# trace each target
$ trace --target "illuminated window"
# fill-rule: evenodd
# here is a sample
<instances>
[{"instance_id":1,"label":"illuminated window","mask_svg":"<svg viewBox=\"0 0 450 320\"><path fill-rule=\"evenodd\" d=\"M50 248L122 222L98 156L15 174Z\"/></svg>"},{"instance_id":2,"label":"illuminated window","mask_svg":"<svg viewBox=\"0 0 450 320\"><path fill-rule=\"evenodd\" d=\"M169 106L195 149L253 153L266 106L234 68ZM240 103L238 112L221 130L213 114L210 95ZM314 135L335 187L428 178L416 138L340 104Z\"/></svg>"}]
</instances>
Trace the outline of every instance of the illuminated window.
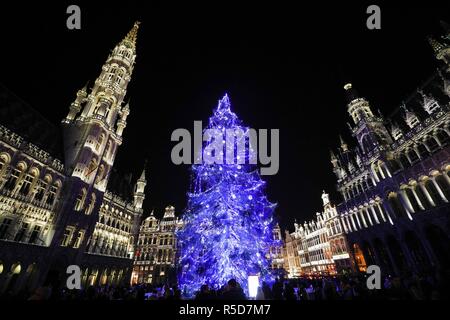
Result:
<instances>
[{"instance_id":1,"label":"illuminated window","mask_svg":"<svg viewBox=\"0 0 450 320\"><path fill-rule=\"evenodd\" d=\"M0 226L0 239L5 238L7 236L7 232L11 224L12 220L13 219L4 218L1 225Z\"/></svg>"},{"instance_id":2,"label":"illuminated window","mask_svg":"<svg viewBox=\"0 0 450 320\"><path fill-rule=\"evenodd\" d=\"M21 169L17 168L15 168L12 172L10 177L5 185L5 189L12 191L15 187L20 177L22 172Z\"/></svg>"},{"instance_id":3,"label":"illuminated window","mask_svg":"<svg viewBox=\"0 0 450 320\"><path fill-rule=\"evenodd\" d=\"M58 190L58 187L55 185L54 185L50 187L48 195L46 202L49 205L53 205L55 201L56 197L56 194Z\"/></svg>"},{"instance_id":4,"label":"illuminated window","mask_svg":"<svg viewBox=\"0 0 450 320\"><path fill-rule=\"evenodd\" d=\"M96 200L96 196L94 192L93 194L92 192L91 199L89 206L86 209L85 213L86 215L90 215L92 212L94 208Z\"/></svg>"},{"instance_id":5,"label":"illuminated window","mask_svg":"<svg viewBox=\"0 0 450 320\"><path fill-rule=\"evenodd\" d=\"M39 239L39 235L41 231L41 226L35 226L33 230L33 231L30 236L29 243L34 244Z\"/></svg>"},{"instance_id":6,"label":"illuminated window","mask_svg":"<svg viewBox=\"0 0 450 320\"><path fill-rule=\"evenodd\" d=\"M63 237L61 244L61 246L68 246L70 243L71 242L74 230L74 228L72 227L67 227L64 232Z\"/></svg>"},{"instance_id":7,"label":"illuminated window","mask_svg":"<svg viewBox=\"0 0 450 320\"><path fill-rule=\"evenodd\" d=\"M23 182L19 192L23 194L24 195L28 195L29 191L30 191L30 187L33 182L34 178L34 176L27 174Z\"/></svg>"},{"instance_id":8,"label":"illuminated window","mask_svg":"<svg viewBox=\"0 0 450 320\"><path fill-rule=\"evenodd\" d=\"M75 242L73 247L75 248L79 248L84 238L84 233L86 233L82 230L78 232Z\"/></svg>"},{"instance_id":9,"label":"illuminated window","mask_svg":"<svg viewBox=\"0 0 450 320\"><path fill-rule=\"evenodd\" d=\"M15 241L19 242L23 240L23 238L26 233L29 226L29 224L27 223L23 223L21 228L20 229L17 233L14 239L14 241Z\"/></svg>"},{"instance_id":10,"label":"illuminated window","mask_svg":"<svg viewBox=\"0 0 450 320\"><path fill-rule=\"evenodd\" d=\"M87 193L85 188L83 188L80 193L75 202L75 208L73 208L77 211L81 211L83 209L85 200L86 198L86 193Z\"/></svg>"}]
</instances>

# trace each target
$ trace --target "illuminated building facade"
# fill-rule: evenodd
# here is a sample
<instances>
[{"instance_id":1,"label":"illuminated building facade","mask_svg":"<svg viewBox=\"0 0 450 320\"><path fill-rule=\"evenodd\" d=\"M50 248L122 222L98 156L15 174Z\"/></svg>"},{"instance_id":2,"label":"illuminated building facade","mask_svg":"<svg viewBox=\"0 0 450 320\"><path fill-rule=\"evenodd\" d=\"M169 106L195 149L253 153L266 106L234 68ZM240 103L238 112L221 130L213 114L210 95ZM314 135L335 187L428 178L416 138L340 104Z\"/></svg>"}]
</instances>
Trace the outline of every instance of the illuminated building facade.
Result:
<instances>
[{"instance_id":1,"label":"illuminated building facade","mask_svg":"<svg viewBox=\"0 0 450 320\"><path fill-rule=\"evenodd\" d=\"M341 137L341 148L337 154L331 152L331 160L337 179L337 188L344 200L337 208L339 218L350 247L352 255L359 269L363 271L371 264L379 265L385 274L402 274L406 272L425 273L450 266L450 221L449 217L450 183L450 149L449 145L450 129L450 77L450 36L448 32L441 40L430 39L430 43L440 64L437 72L421 85L388 120L380 114L374 114L369 101L358 95L351 84L345 85L348 101L347 110L353 122L350 127L352 135L356 141L355 147L351 149Z\"/></svg>"},{"instance_id":2,"label":"illuminated building facade","mask_svg":"<svg viewBox=\"0 0 450 320\"><path fill-rule=\"evenodd\" d=\"M353 267L346 239L336 207L330 202L328 193L322 193L323 207L323 211L316 214L316 219L299 225L298 222L294 223L295 231L290 233L286 230L285 245L285 268L288 273L289 277L297 277L303 274L333 274L347 272L351 272Z\"/></svg>"},{"instance_id":3,"label":"illuminated building facade","mask_svg":"<svg viewBox=\"0 0 450 320\"><path fill-rule=\"evenodd\" d=\"M277 243L278 241L279 245L271 247L269 253L269 258L271 262L271 266L272 270L277 271L285 270L284 269L284 261L283 244L283 240L282 236L281 229L278 223L274 226L273 233L273 238Z\"/></svg>"},{"instance_id":4,"label":"illuminated building facade","mask_svg":"<svg viewBox=\"0 0 450 320\"><path fill-rule=\"evenodd\" d=\"M161 284L174 281L175 273L176 253L177 245L175 232L182 226L182 222L179 218L175 216L175 208L172 206L167 206L162 219L157 219L152 212L150 216L145 219L140 227L138 240L136 248L133 271L131 280L132 284L138 283Z\"/></svg>"},{"instance_id":5,"label":"illuminated building facade","mask_svg":"<svg viewBox=\"0 0 450 320\"><path fill-rule=\"evenodd\" d=\"M296 234L294 233L290 234L286 229L285 233L284 248L283 253L284 251L284 268L286 272L288 278L295 278L300 276L301 274L300 257L298 247L299 249L299 239L296 238Z\"/></svg>"},{"instance_id":6,"label":"illuminated building facade","mask_svg":"<svg viewBox=\"0 0 450 320\"><path fill-rule=\"evenodd\" d=\"M78 91L67 115L62 121L62 132L8 90L0 86L0 294L32 290L45 282L58 286L65 285L66 269L69 265L79 265L82 272L82 285L127 283L131 274L133 253L143 209L145 181L145 170L132 188L133 182L119 177L113 169L114 159L123 140L122 136L130 110L124 99L134 66L136 55L136 40L138 28L137 22L124 39L113 49L103 66L100 74L90 89L86 86Z\"/></svg>"}]
</instances>

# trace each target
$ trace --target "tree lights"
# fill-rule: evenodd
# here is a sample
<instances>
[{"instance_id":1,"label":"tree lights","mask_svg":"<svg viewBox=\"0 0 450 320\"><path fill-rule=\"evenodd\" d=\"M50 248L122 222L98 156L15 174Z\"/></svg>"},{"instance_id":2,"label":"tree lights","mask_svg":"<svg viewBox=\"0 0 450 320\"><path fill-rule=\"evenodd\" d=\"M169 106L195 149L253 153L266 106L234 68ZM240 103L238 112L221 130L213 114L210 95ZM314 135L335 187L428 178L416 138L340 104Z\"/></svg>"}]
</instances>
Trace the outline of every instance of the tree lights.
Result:
<instances>
[{"instance_id":1,"label":"tree lights","mask_svg":"<svg viewBox=\"0 0 450 320\"><path fill-rule=\"evenodd\" d=\"M261 178L255 165L249 164L253 150L248 140L239 142L248 144L245 154L239 153L235 146L240 144L226 144L224 139L221 156L232 154L236 157L245 157L245 163L236 160L235 165L225 161L221 164L193 164L192 169L192 192L188 194L188 207L183 217L184 227L177 233L179 249L179 285L188 295L192 295L204 284L219 288L232 278L236 279L248 295L248 276L259 275L260 281L270 281L272 277L269 270L269 262L267 258L270 246L274 244L272 232L273 224L272 216L275 206L267 200L264 191L265 182ZM230 129L237 129L246 132L250 129L243 126L235 113L231 112L229 99L226 94L219 103L210 119L208 128L223 131ZM217 145L217 141L207 140L203 145L201 152L208 149L212 142ZM246 139L246 135L236 136L236 139Z\"/></svg>"}]
</instances>

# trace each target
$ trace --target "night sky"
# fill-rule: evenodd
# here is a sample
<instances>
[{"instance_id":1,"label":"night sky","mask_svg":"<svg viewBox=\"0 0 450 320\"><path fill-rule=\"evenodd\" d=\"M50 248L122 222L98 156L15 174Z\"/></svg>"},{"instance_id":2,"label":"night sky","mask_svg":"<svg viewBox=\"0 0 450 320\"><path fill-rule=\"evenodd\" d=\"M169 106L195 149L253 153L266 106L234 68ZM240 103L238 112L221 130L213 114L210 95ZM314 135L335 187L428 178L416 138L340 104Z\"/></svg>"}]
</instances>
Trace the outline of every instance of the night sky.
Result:
<instances>
[{"instance_id":1,"label":"night sky","mask_svg":"<svg viewBox=\"0 0 450 320\"><path fill-rule=\"evenodd\" d=\"M131 112L115 165L122 173L131 172L135 180L148 157L146 215L154 207L157 216L161 216L165 205L174 204L179 215L184 208L189 182L189 166L174 166L170 159L170 152L175 143L170 141L171 132L177 128L193 129L193 120L207 121L219 99L228 92L233 110L250 128L280 128L280 171L276 176L266 177L269 200L278 203L277 216L283 228L291 228L295 217L299 221L312 218L322 207L321 194L323 189L330 191L333 202L341 201L335 190L335 179L329 160L329 150L338 148L340 133L349 144L353 144L346 122L350 121L346 111L343 85L350 80L358 91L370 101L373 109L388 115L432 73L437 63L426 40L427 35L441 35L440 20L450 21L450 3L428 1L421 5L411 1L395 1L396 7L379 1L382 12L382 30L371 31L366 28L367 4L330 1L298 6L283 4L277 1L270 4L254 3L245 7L225 1L213 1L215 5L190 1L185 4L163 5L147 1L113 1L74 2L51 1L29 4L21 2L9 7L2 3L0 14L1 45L0 54L1 67L0 81L56 125L65 117L77 91L89 80L94 81L109 53L131 28L135 19L142 22L138 37L136 66L128 90ZM82 30L66 29L66 9L69 4L79 4L82 11Z\"/></svg>"}]
</instances>

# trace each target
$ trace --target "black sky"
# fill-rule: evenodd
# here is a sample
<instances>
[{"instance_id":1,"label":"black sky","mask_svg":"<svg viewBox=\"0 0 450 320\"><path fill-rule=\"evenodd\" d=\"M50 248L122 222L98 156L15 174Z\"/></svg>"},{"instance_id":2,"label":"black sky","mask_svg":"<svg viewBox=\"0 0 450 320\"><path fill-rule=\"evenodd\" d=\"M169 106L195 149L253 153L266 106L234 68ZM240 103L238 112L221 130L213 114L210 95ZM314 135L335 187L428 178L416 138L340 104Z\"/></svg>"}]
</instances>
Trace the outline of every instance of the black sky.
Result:
<instances>
[{"instance_id":1,"label":"black sky","mask_svg":"<svg viewBox=\"0 0 450 320\"><path fill-rule=\"evenodd\" d=\"M254 128L280 128L280 170L278 175L267 178L269 199L279 204L277 214L283 227L291 227L295 217L300 221L312 218L321 208L321 191L328 190L336 202L340 200L335 191L335 181L329 161L329 149L338 147L338 134L342 134L348 142L353 143L346 125L350 120L346 113L343 86L349 80L371 103L373 108L389 114L434 71L437 65L426 39L427 35L440 35L440 19L450 21L450 4L429 1L421 3L406 1L377 2L382 10L382 30L372 31L365 28L367 3L342 1L289 4L276 1L266 4L255 2L245 5L223 1L212 4L195 2L161 4L149 1L73 1L66 3L61 1L3 4L0 12L1 62L0 81L56 124L66 115L78 89L88 80L94 81L109 52L126 34L136 19L142 22L138 39L138 57L128 92L131 103L131 113L115 166L123 172L132 172L135 178L142 169L144 159L148 157L148 177L146 214L154 207L159 216L166 205L173 204L179 213L184 209L189 179L188 166L174 166L170 160L171 143L170 136L175 128L193 129L193 120L207 120L220 97L225 93L229 93L233 109L246 124ZM66 9L69 4L79 4L82 11L82 30L69 31L66 27Z\"/></svg>"}]
</instances>

